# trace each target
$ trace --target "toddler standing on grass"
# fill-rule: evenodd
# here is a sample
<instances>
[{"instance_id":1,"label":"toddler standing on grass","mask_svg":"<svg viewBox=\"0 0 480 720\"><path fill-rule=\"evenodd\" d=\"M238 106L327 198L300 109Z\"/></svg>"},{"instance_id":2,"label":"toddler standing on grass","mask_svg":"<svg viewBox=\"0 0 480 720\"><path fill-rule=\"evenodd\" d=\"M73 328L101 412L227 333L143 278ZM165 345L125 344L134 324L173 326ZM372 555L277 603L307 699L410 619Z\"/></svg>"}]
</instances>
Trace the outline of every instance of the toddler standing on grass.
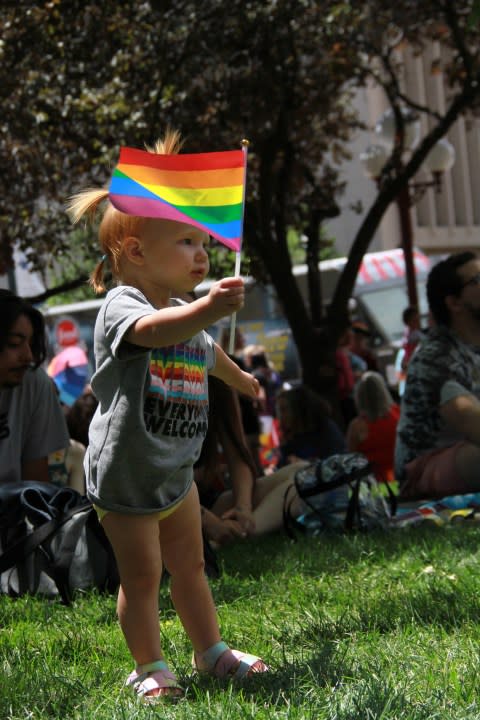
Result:
<instances>
[{"instance_id":1,"label":"toddler standing on grass","mask_svg":"<svg viewBox=\"0 0 480 720\"><path fill-rule=\"evenodd\" d=\"M195 668L215 676L240 678L253 672L263 672L268 669L259 658L230 649L221 639L214 602L204 573L200 507L192 470L207 430L208 396L207 374L212 374L253 399L258 394L258 381L231 361L203 328L240 309L245 301L242 278L226 278L213 284L209 294L188 304L171 297L191 292L207 275L209 264L206 248L210 239L206 232L183 223L123 214L107 201L99 231L102 258L90 280L96 292L104 291L103 270L107 263L118 286L108 292L95 324L94 345L96 369L91 384L99 403L91 424L85 465L88 495L94 504L116 555L120 576L117 610L120 624L136 667L127 680L139 696L151 702L165 695L176 697L183 693L174 674L168 669L160 643L158 595L163 564L170 575L172 602L193 645ZM108 200L108 190L88 190L72 198L68 210L75 223L84 215L94 217L101 203ZM154 147L157 154L176 154L180 146L179 133L170 132Z\"/></svg>"}]
</instances>

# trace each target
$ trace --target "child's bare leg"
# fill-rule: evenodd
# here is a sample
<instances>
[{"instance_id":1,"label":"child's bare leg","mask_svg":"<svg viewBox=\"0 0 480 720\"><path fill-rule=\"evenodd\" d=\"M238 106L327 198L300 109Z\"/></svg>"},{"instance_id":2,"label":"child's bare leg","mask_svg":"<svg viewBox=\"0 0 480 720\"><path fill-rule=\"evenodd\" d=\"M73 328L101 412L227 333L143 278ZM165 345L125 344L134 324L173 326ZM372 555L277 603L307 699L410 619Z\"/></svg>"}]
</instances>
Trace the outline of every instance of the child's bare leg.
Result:
<instances>
[{"instance_id":1,"label":"child's bare leg","mask_svg":"<svg viewBox=\"0 0 480 720\"><path fill-rule=\"evenodd\" d=\"M201 652L220 641L220 635L216 610L208 583L204 573L204 563L200 508L197 488L194 482L189 492L177 511L160 521L160 539L164 563L171 577L171 597L178 615L195 651Z\"/></svg>"},{"instance_id":2,"label":"child's bare leg","mask_svg":"<svg viewBox=\"0 0 480 720\"><path fill-rule=\"evenodd\" d=\"M191 489L177 511L160 522L160 534L162 553L166 567L171 576L171 596L177 612L194 648L196 665L201 669L215 674L219 677L225 677L237 673L244 676L253 672L262 672L268 668L260 659L230 650L226 644L221 641L216 610L207 580L204 573L203 545L201 530L201 519L197 488L194 482Z\"/></svg>"},{"instance_id":3,"label":"child's bare leg","mask_svg":"<svg viewBox=\"0 0 480 720\"><path fill-rule=\"evenodd\" d=\"M162 565L159 537L159 522L157 517L108 513L103 520L103 526L113 548L117 562L121 583L117 604L117 610L120 624L130 651L138 667L163 658L160 641L158 606L158 596Z\"/></svg>"}]
</instances>

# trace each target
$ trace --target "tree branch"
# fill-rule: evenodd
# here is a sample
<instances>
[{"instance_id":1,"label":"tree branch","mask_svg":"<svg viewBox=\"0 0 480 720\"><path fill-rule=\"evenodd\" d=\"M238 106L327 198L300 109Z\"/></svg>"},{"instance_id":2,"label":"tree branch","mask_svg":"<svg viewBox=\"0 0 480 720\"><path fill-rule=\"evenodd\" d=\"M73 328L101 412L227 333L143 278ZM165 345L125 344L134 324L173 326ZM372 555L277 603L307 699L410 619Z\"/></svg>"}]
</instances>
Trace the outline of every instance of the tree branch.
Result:
<instances>
[{"instance_id":1,"label":"tree branch","mask_svg":"<svg viewBox=\"0 0 480 720\"><path fill-rule=\"evenodd\" d=\"M31 304L39 304L46 301L48 299L62 293L74 290L88 283L89 279L88 276L81 276L74 280L68 281L52 288L51 288L40 294L26 298Z\"/></svg>"}]
</instances>

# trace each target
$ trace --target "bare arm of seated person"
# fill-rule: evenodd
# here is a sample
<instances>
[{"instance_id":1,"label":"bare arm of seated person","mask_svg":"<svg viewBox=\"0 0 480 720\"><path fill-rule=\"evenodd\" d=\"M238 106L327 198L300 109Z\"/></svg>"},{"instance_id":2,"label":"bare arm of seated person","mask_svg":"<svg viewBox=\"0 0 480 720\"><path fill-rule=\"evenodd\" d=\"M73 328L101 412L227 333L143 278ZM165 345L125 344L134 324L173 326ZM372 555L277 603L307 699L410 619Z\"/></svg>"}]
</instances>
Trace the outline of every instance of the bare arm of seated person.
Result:
<instances>
[{"instance_id":1,"label":"bare arm of seated person","mask_svg":"<svg viewBox=\"0 0 480 720\"><path fill-rule=\"evenodd\" d=\"M346 437L347 448L349 452L355 452L368 435L368 427L364 419L360 417L358 417L351 420L347 430Z\"/></svg>"},{"instance_id":2,"label":"bare arm of seated person","mask_svg":"<svg viewBox=\"0 0 480 720\"><path fill-rule=\"evenodd\" d=\"M457 396L440 405L439 412L441 416L450 428L456 432L465 436L466 440L475 445L480 447L480 403L473 395L466 393L467 394Z\"/></svg>"},{"instance_id":3,"label":"bare arm of seated person","mask_svg":"<svg viewBox=\"0 0 480 720\"><path fill-rule=\"evenodd\" d=\"M255 525L252 509L254 484L255 480L251 469L239 450L236 444L221 425L219 429L220 438L228 468L232 492L224 493L223 504L220 496L218 504L215 508L222 519L228 519L237 521L245 533L250 533L254 531ZM237 442L243 445L247 454L248 448L243 428L240 407L237 394L232 391L232 405L229 409L231 413L230 419Z\"/></svg>"}]
</instances>

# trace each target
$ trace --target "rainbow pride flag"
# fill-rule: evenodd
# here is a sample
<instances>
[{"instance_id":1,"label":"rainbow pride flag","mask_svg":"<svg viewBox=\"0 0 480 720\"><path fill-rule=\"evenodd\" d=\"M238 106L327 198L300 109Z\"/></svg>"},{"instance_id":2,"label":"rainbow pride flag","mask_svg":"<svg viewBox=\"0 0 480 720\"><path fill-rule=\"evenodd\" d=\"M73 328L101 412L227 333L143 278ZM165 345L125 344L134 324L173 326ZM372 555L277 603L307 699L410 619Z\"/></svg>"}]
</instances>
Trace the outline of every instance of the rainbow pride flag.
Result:
<instances>
[{"instance_id":1,"label":"rainbow pride flag","mask_svg":"<svg viewBox=\"0 0 480 720\"><path fill-rule=\"evenodd\" d=\"M228 247L238 252L241 248L246 167L245 153L241 150L192 154L161 155L123 146L120 151L119 162L113 172L109 188L109 198L114 207L124 213L144 217L158 218L181 222L200 228Z\"/></svg>"}]
</instances>

